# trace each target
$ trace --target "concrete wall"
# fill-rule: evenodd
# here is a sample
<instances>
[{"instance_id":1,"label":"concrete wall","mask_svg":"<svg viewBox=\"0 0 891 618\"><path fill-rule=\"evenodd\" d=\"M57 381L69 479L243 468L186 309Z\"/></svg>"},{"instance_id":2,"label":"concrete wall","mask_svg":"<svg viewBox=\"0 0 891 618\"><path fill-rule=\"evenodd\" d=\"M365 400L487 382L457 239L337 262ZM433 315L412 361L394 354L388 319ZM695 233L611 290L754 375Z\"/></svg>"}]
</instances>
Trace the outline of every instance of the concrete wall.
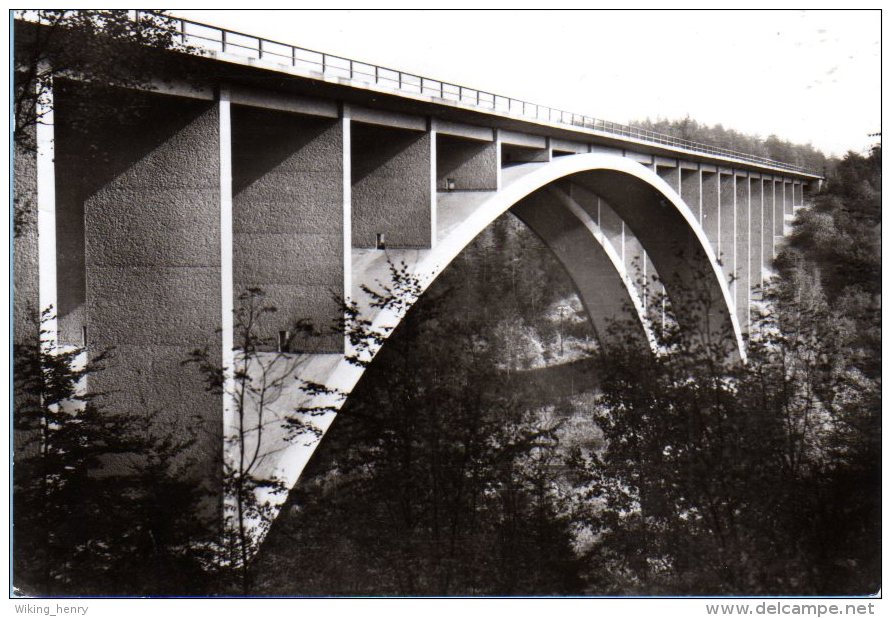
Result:
<instances>
[{"instance_id":1,"label":"concrete wall","mask_svg":"<svg viewBox=\"0 0 891 618\"><path fill-rule=\"evenodd\" d=\"M207 346L212 358L222 358L218 330L221 323L220 244L220 122L217 104L150 96L149 106L139 117L118 123L108 118L103 133L91 136L99 153L94 179L99 186L85 202L86 320L91 352L114 346L114 358L106 369L91 376L91 387L108 393L105 404L120 412L150 415L156 426L177 432L177 427L199 427L195 455L201 463L194 472L217 483L221 469L221 399L205 391L198 369L181 365L192 350Z\"/></svg>"},{"instance_id":2,"label":"concrete wall","mask_svg":"<svg viewBox=\"0 0 891 618\"><path fill-rule=\"evenodd\" d=\"M488 142L464 139L437 134L436 155L436 172L437 190L444 192L447 188L447 178L454 178L456 190L497 190L499 161L498 156L498 145L494 140Z\"/></svg>"},{"instance_id":3,"label":"concrete wall","mask_svg":"<svg viewBox=\"0 0 891 618\"><path fill-rule=\"evenodd\" d=\"M784 204L785 214L790 215L794 214L794 208L793 193L792 184L790 180L785 180L783 184L784 196Z\"/></svg>"},{"instance_id":4,"label":"concrete wall","mask_svg":"<svg viewBox=\"0 0 891 618\"><path fill-rule=\"evenodd\" d=\"M656 170L658 175L676 192L679 194L681 193L681 170L677 165L665 166L657 164Z\"/></svg>"},{"instance_id":5,"label":"concrete wall","mask_svg":"<svg viewBox=\"0 0 891 618\"><path fill-rule=\"evenodd\" d=\"M33 150L22 148L16 145L14 152L14 164L13 175L14 191L13 196L17 231L13 239L13 314L14 322L13 343L22 343L35 340L38 335L39 293L39 270L37 212L37 175L36 154ZM33 127L30 131L33 140Z\"/></svg>"},{"instance_id":6,"label":"concrete wall","mask_svg":"<svg viewBox=\"0 0 891 618\"><path fill-rule=\"evenodd\" d=\"M342 336L329 332L334 320L340 315L340 305L336 297L344 288L343 262L344 204L343 167L343 123L339 121L237 106L232 107L233 211L233 265L235 298L251 287L264 290L266 303L277 308L276 313L264 318L261 335L275 345L278 331L289 330L295 334L294 324L301 319L310 320L324 336L294 339L292 350L342 351Z\"/></svg>"},{"instance_id":7,"label":"concrete wall","mask_svg":"<svg viewBox=\"0 0 891 618\"><path fill-rule=\"evenodd\" d=\"M376 234L384 233L387 247L426 248L431 246L432 205L434 197L431 180L434 142L431 134L374 126L352 122L352 241L355 248L372 248L376 247Z\"/></svg>"}]
</instances>

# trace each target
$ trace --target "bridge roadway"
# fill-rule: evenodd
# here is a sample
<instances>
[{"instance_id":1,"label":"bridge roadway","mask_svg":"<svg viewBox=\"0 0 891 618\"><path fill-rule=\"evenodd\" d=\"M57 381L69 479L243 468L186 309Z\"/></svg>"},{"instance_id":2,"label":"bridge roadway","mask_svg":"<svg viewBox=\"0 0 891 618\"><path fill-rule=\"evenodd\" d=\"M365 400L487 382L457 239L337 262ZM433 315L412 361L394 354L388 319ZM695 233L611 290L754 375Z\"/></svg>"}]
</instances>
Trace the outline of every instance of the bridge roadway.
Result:
<instances>
[{"instance_id":1,"label":"bridge roadway","mask_svg":"<svg viewBox=\"0 0 891 618\"><path fill-rule=\"evenodd\" d=\"M758 293L790 218L821 177L788 165L652 134L546 108L499 98L460 86L457 99L445 96L452 86L430 79L438 88L406 89L409 77L374 66L371 73L322 58L321 71L297 62L297 47L277 56L255 38L260 55L252 58L215 29L230 46L201 55L165 52L154 85L131 95L140 100L138 115L100 120L87 138L73 129L92 100L116 98L117 92L62 76L56 80L46 122L36 127L37 152L16 151L15 196L18 203L31 205L36 222L15 239L15 338L24 341L28 308L57 307L57 316L45 325L48 340L58 346L85 345L89 353L114 346L117 361L91 378L89 388L109 393L106 405L152 414L174 428L198 418L205 426L197 448L209 477L219 474L219 446L238 433L239 411L234 398L204 391L199 376L181 365L194 348L204 347L228 369L246 361L238 351L237 298L250 288L262 288L279 311L265 317L259 334L272 342L303 318L322 328L342 316L337 295L356 301L362 316L384 335L397 325L408 306L378 310L360 289L388 283L390 263L404 263L423 289L493 220L510 209L539 235L567 269L601 342L610 336L609 320L627 314L638 316L640 345L651 345L652 286L643 286L640 278L658 274L672 302L700 338L726 338L729 354L744 358L743 340ZM308 420L324 432L363 371L346 358L356 350L337 333L296 339L280 353L269 346L248 361L258 394L246 408L246 451L260 453L259 475L273 475L293 486L318 442L287 439L280 421L301 406L331 409ZM325 385L333 392L308 396L300 387L308 381ZM694 306L691 289L706 300L707 310ZM16 22L18 38L26 38L28 25ZM237 458L230 445L223 454L231 463Z\"/></svg>"}]
</instances>

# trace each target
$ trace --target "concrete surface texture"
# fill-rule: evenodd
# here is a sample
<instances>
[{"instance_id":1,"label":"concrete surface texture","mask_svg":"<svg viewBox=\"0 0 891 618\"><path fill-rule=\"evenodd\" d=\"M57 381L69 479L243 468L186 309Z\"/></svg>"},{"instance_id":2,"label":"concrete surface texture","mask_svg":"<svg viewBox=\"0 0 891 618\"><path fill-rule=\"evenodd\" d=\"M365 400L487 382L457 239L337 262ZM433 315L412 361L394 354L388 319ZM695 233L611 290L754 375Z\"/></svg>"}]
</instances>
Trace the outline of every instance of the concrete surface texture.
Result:
<instances>
[{"instance_id":1,"label":"concrete surface texture","mask_svg":"<svg viewBox=\"0 0 891 618\"><path fill-rule=\"evenodd\" d=\"M292 341L291 351L342 352L342 337L330 331L342 308L336 294L343 289L344 188L343 183L343 124L337 121L233 105L232 123L233 211L233 249L234 293L237 298L251 288L263 289L266 303L277 308L276 314L265 321L261 336L275 342L280 331L298 332L293 326L300 320L307 320L325 334Z\"/></svg>"},{"instance_id":2,"label":"concrete surface texture","mask_svg":"<svg viewBox=\"0 0 891 618\"><path fill-rule=\"evenodd\" d=\"M37 183L36 152L32 149L15 145L14 162L14 181L13 204L15 219L13 241L13 343L24 343L35 340L38 336L39 302L39 264L37 214Z\"/></svg>"},{"instance_id":3,"label":"concrete surface texture","mask_svg":"<svg viewBox=\"0 0 891 618\"><path fill-rule=\"evenodd\" d=\"M431 174L433 139L430 133L355 123L352 129L352 246L360 248L375 248L382 233L385 246L395 248L425 248L431 245L432 188L430 178Z\"/></svg>"},{"instance_id":4,"label":"concrete surface texture","mask_svg":"<svg viewBox=\"0 0 891 618\"><path fill-rule=\"evenodd\" d=\"M114 359L106 369L91 376L91 388L107 393L105 405L150 416L160 429L200 428L196 453L202 477L212 479L220 477L221 431L221 398L207 392L197 369L181 365L194 349L208 347L212 359L221 357L219 334L221 305L219 218L219 114L215 104L151 96L144 113L120 123L108 123L106 132L90 135L100 151L95 163L106 162L96 170L84 205L86 306L85 312L90 353L114 347Z\"/></svg>"}]
</instances>

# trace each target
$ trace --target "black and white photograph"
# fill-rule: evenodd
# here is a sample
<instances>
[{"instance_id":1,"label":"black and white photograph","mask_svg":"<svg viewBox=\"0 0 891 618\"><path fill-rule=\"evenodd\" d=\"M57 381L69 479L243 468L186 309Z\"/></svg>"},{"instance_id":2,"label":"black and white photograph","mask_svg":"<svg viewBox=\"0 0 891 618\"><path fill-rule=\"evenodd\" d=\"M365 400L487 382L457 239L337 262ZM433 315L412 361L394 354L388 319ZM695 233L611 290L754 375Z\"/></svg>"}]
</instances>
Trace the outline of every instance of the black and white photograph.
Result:
<instances>
[{"instance_id":1,"label":"black and white photograph","mask_svg":"<svg viewBox=\"0 0 891 618\"><path fill-rule=\"evenodd\" d=\"M288 599L282 612L320 612L303 598L584 599L579 615L623 615L622 603L643 598L693 604L680 615L874 614L882 589L881 134L881 10L497 10L17 9L9 11L9 612L112 616L103 599L134 599L154 615L162 598Z\"/></svg>"}]
</instances>

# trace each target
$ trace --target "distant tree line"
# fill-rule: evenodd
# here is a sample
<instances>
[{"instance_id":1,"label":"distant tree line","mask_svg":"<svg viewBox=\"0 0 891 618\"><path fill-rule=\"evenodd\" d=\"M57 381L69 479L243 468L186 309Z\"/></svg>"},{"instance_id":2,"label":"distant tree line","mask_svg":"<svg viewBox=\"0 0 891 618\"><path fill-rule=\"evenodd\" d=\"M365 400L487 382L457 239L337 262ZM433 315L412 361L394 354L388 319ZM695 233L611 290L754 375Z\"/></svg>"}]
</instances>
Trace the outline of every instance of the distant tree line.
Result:
<instances>
[{"instance_id":1,"label":"distant tree line","mask_svg":"<svg viewBox=\"0 0 891 618\"><path fill-rule=\"evenodd\" d=\"M683 119L672 120L660 118L635 121L630 124L634 126L666 134L683 139L702 143L763 157L790 164L803 167L818 173L831 170L837 162L809 144L796 144L772 134L766 138L741 132L727 128L720 124L712 126L700 123L686 115Z\"/></svg>"}]
</instances>

